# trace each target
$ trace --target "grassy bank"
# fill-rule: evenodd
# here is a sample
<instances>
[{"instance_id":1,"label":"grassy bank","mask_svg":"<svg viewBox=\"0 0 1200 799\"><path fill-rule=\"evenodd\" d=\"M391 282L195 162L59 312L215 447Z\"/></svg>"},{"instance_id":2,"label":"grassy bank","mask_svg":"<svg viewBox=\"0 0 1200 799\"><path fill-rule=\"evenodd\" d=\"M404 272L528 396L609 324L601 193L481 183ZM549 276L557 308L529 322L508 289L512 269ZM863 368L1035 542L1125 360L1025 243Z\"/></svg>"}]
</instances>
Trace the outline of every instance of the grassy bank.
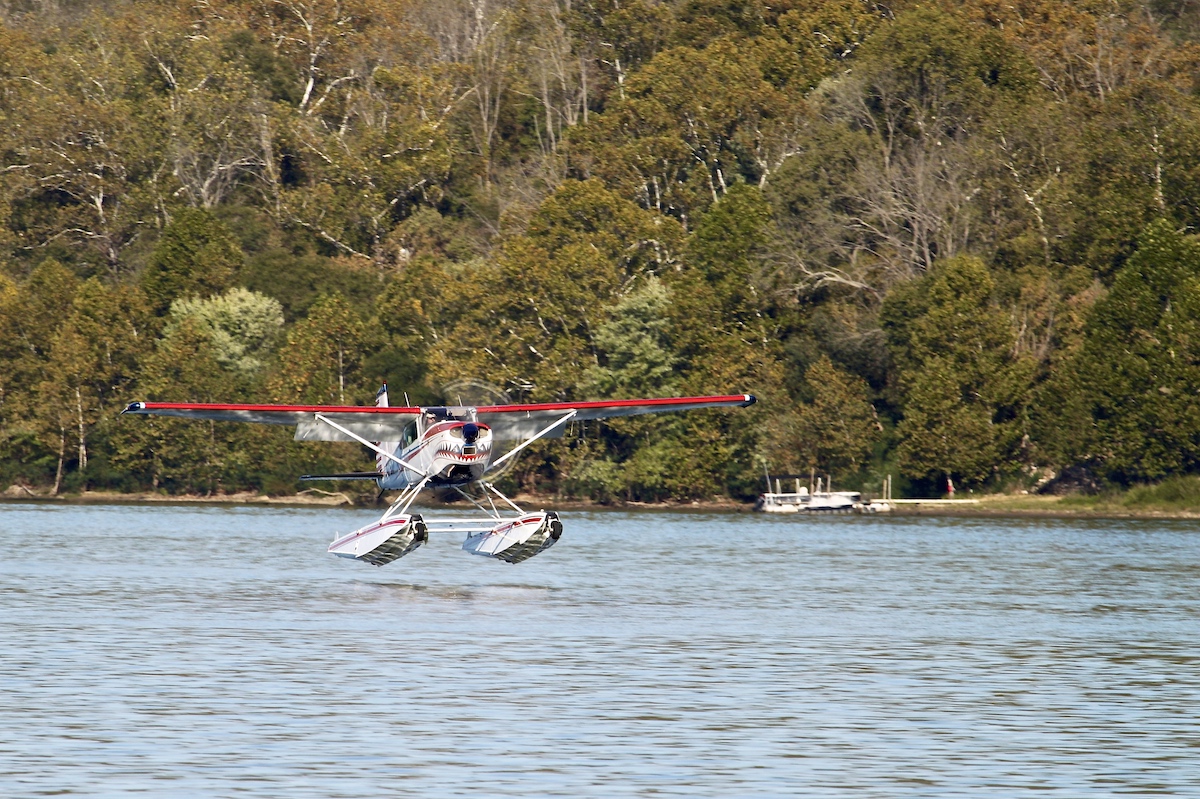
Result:
<instances>
[{"instance_id":1,"label":"grassy bank","mask_svg":"<svg viewBox=\"0 0 1200 799\"><path fill-rule=\"evenodd\" d=\"M1158 484L1136 486L1126 490L1116 490L1094 495L1045 496L1041 495L994 495L980 496L978 510L991 513L1043 514L1061 516L1096 516L1200 518L1200 476L1172 477Z\"/></svg>"}]
</instances>

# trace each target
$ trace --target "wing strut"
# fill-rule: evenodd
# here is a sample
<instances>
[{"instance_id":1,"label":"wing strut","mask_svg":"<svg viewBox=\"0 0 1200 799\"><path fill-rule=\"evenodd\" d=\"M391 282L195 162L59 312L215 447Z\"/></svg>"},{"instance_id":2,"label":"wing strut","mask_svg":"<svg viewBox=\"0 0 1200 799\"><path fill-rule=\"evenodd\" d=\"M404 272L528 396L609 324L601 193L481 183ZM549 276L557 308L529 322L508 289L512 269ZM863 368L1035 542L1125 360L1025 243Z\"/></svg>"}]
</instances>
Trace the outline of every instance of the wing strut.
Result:
<instances>
[{"instance_id":1,"label":"wing strut","mask_svg":"<svg viewBox=\"0 0 1200 799\"><path fill-rule=\"evenodd\" d=\"M481 480L480 482L484 487L497 495L501 499L519 513L524 513L524 510L519 507L515 503L502 493L492 484Z\"/></svg>"},{"instance_id":2,"label":"wing strut","mask_svg":"<svg viewBox=\"0 0 1200 799\"><path fill-rule=\"evenodd\" d=\"M569 412L522 443L494 462L488 467L488 471L494 469L502 463L512 457L525 448L575 417L579 412L576 408Z\"/></svg>"},{"instance_id":3,"label":"wing strut","mask_svg":"<svg viewBox=\"0 0 1200 799\"><path fill-rule=\"evenodd\" d=\"M421 481L415 485L403 490L399 497L398 497L380 519L380 523L396 515L405 513L413 502L433 476L432 474L425 474Z\"/></svg>"},{"instance_id":4,"label":"wing strut","mask_svg":"<svg viewBox=\"0 0 1200 799\"><path fill-rule=\"evenodd\" d=\"M395 462L401 466L423 476L427 476L427 472L418 468L394 455L384 450L319 413L315 413L314 418L330 426L357 441L382 456Z\"/></svg>"},{"instance_id":5,"label":"wing strut","mask_svg":"<svg viewBox=\"0 0 1200 799\"><path fill-rule=\"evenodd\" d=\"M454 486L454 490L477 508L487 514L492 518L498 520L500 519L500 513L496 510L494 502L491 501L490 495L484 494L491 506L490 510L484 506L472 496L468 494L459 486Z\"/></svg>"}]
</instances>

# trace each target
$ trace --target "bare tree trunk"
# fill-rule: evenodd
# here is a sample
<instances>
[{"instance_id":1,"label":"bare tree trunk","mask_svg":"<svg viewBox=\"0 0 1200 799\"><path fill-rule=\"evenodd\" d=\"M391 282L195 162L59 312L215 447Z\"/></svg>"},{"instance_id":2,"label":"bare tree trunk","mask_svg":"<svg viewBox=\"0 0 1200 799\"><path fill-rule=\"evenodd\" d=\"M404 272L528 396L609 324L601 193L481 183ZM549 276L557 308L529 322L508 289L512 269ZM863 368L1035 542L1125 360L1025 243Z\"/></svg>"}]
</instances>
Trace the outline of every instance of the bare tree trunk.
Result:
<instances>
[{"instance_id":1,"label":"bare tree trunk","mask_svg":"<svg viewBox=\"0 0 1200 799\"><path fill-rule=\"evenodd\" d=\"M338 366L339 388L339 404L345 405L344 389L345 385L344 358L344 349L339 345L338 352Z\"/></svg>"},{"instance_id":2,"label":"bare tree trunk","mask_svg":"<svg viewBox=\"0 0 1200 799\"><path fill-rule=\"evenodd\" d=\"M1166 208L1165 197L1163 187L1163 148L1159 140L1159 133L1156 125L1152 128L1153 134L1153 143L1151 148L1155 155L1155 198L1160 211L1166 213Z\"/></svg>"},{"instance_id":3,"label":"bare tree trunk","mask_svg":"<svg viewBox=\"0 0 1200 799\"><path fill-rule=\"evenodd\" d=\"M63 474L65 457L65 446L66 438L65 425L60 425L60 443L57 468L55 482L53 490L53 495L57 496L61 488Z\"/></svg>"},{"instance_id":4,"label":"bare tree trunk","mask_svg":"<svg viewBox=\"0 0 1200 799\"><path fill-rule=\"evenodd\" d=\"M81 392L78 386L75 390L77 402L78 444L78 449L79 463L78 470L81 472L87 469L87 460L86 432L82 404Z\"/></svg>"}]
</instances>

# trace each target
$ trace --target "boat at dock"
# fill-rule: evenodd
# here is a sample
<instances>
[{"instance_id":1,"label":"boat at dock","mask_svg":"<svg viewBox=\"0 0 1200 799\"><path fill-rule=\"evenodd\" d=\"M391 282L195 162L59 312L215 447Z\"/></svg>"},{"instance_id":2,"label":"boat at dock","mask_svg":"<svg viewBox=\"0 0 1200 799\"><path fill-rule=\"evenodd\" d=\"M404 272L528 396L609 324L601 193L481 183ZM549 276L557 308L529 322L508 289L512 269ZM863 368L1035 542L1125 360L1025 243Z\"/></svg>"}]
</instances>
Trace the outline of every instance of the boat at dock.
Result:
<instances>
[{"instance_id":1,"label":"boat at dock","mask_svg":"<svg viewBox=\"0 0 1200 799\"><path fill-rule=\"evenodd\" d=\"M970 506L980 504L978 499L934 498L918 498L896 499L892 498L892 479L890 475L884 479L882 497L864 499L859 491L831 491L831 478L809 477L811 488L802 485L798 475L783 475L772 480L768 472L766 476L767 491L759 495L754 510L759 512L788 514L805 513L857 513L866 514L895 512L902 513L919 513L924 509ZM794 491L784 491L782 479L794 480Z\"/></svg>"},{"instance_id":2,"label":"boat at dock","mask_svg":"<svg viewBox=\"0 0 1200 799\"><path fill-rule=\"evenodd\" d=\"M771 513L845 513L861 511L863 507L861 492L822 490L823 482L821 478L816 478L813 490L801 485L798 477L786 476L795 480L795 491L785 492L779 478L774 481L774 491L768 474L767 480L768 490L759 496L755 506L756 511Z\"/></svg>"}]
</instances>

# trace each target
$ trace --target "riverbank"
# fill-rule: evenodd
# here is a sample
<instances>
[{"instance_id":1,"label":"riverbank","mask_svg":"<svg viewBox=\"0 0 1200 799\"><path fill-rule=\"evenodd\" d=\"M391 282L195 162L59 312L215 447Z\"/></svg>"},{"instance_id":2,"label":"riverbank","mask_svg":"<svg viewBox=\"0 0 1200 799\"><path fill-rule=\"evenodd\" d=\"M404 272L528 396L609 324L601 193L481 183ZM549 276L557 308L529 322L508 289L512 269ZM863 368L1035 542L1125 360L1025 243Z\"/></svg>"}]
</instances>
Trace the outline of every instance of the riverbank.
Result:
<instances>
[{"instance_id":1,"label":"riverbank","mask_svg":"<svg viewBox=\"0 0 1200 799\"><path fill-rule=\"evenodd\" d=\"M962 508L941 508L932 511L940 515L970 515L991 516L1002 515L1077 518L1082 517L1115 518L1180 519L1200 519L1200 476L1182 476L1168 479L1156 484L1135 486L1121 491L1111 491L1093 495L1075 494L1058 496L1031 494L986 495L977 497L979 504ZM914 512L925 514L931 511L917 508Z\"/></svg>"},{"instance_id":2,"label":"riverbank","mask_svg":"<svg viewBox=\"0 0 1200 799\"><path fill-rule=\"evenodd\" d=\"M0 493L0 502L51 502L69 504L198 504L235 505L385 507L387 502L377 501L375 494L329 491L310 489L291 495L273 496L252 492L223 493L206 495L168 494L156 492L135 492L89 491L54 495L48 490L14 485ZM525 507L564 510L631 509L664 510L698 510L732 512L750 512L753 505L726 498L720 499L654 503L620 502L605 504L579 499L570 499L547 495L520 493L511 498ZM461 507L466 503L455 503L452 507Z\"/></svg>"},{"instance_id":3,"label":"riverbank","mask_svg":"<svg viewBox=\"0 0 1200 799\"><path fill-rule=\"evenodd\" d=\"M255 505L316 506L365 505L361 498L341 492L329 492L312 489L294 495L270 496L254 492L202 495L172 495L155 492L137 492L129 493L106 491L88 491L53 495L50 491L13 485L0 494L0 501L17 502L52 502L68 504L137 504L148 503L181 504Z\"/></svg>"},{"instance_id":4,"label":"riverbank","mask_svg":"<svg viewBox=\"0 0 1200 799\"><path fill-rule=\"evenodd\" d=\"M1091 496L1076 495L1060 496L1002 494L967 496L979 503L958 505L906 505L893 507L892 514L897 516L1026 517L1068 518L1200 519L1200 478L1176 478L1154 486L1137 487L1127 491ZM125 493L104 491L92 491L54 496L47 491L19 486L11 486L0 494L0 501L99 504L132 503L353 507L382 507L374 495L311 489L292 495L273 496L252 492L205 495L171 495L154 492ZM638 509L649 510L691 510L717 512L751 512L753 505L726 498L656 503L620 502L601 504L585 500L560 498L550 495L519 494L513 499L525 507L564 510Z\"/></svg>"},{"instance_id":5,"label":"riverbank","mask_svg":"<svg viewBox=\"0 0 1200 799\"><path fill-rule=\"evenodd\" d=\"M1200 519L1200 505L1157 502L1129 503L1125 494L1094 496L990 495L972 496L979 504L947 505L906 505L894 507L891 513L898 516L1016 517L1134 519Z\"/></svg>"}]
</instances>

